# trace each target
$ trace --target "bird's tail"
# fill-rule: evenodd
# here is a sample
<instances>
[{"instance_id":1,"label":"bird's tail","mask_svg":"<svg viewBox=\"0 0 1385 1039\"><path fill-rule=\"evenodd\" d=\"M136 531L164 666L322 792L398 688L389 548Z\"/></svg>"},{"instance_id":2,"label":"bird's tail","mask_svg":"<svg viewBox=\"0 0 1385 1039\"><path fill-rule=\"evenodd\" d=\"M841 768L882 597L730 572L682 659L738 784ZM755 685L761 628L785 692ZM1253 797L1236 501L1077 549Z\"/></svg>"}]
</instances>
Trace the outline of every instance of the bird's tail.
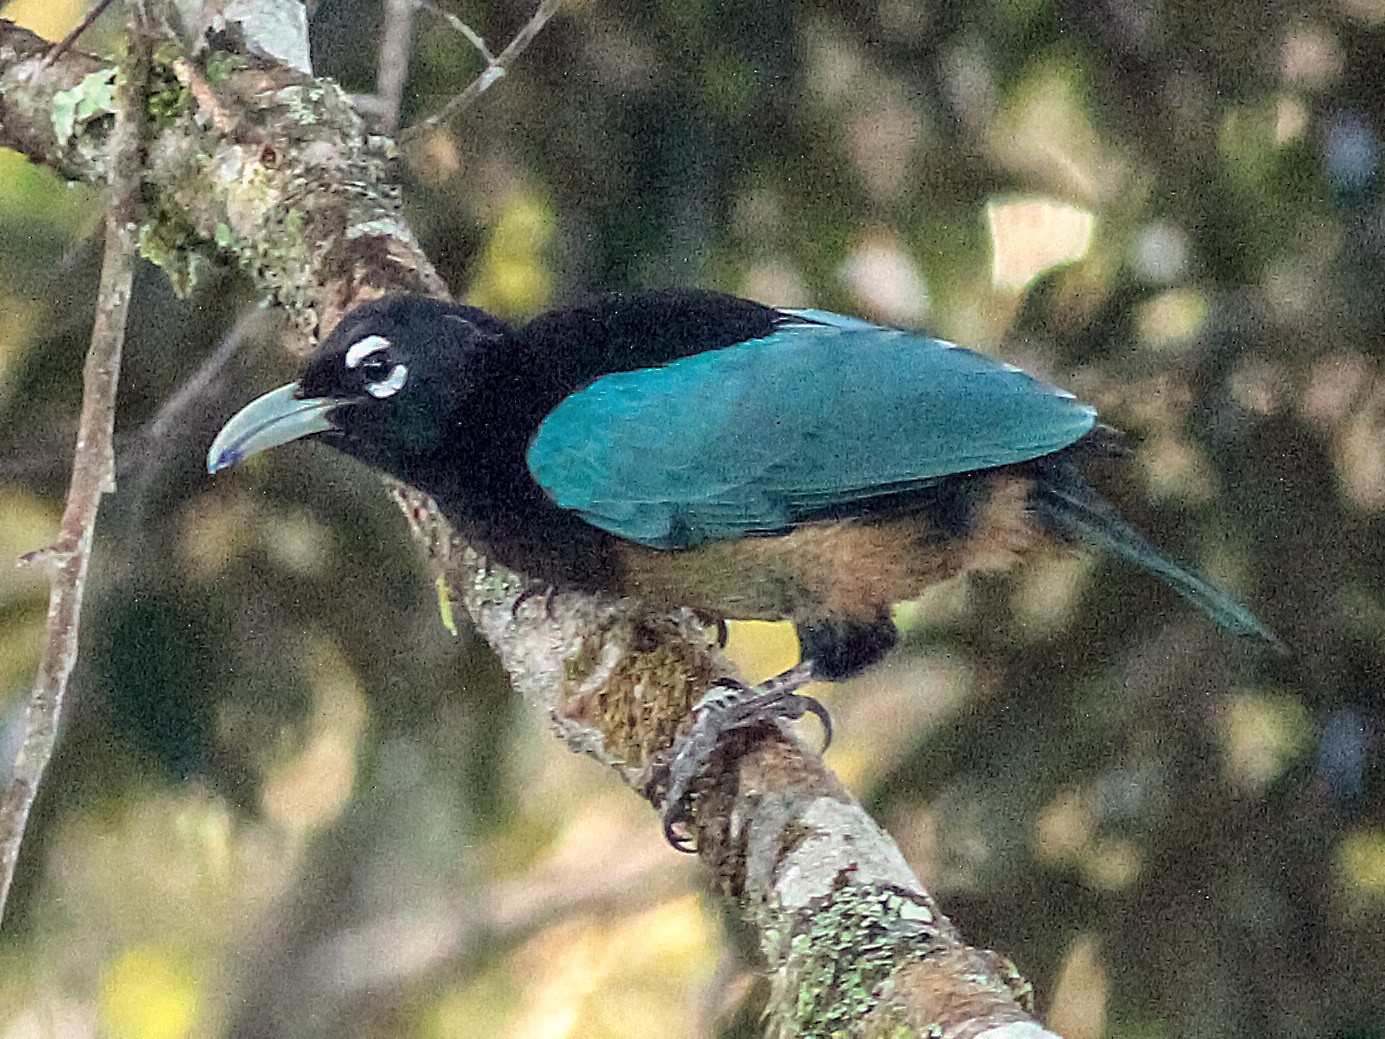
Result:
<instances>
[{"instance_id":1,"label":"bird's tail","mask_svg":"<svg viewBox=\"0 0 1385 1039\"><path fill-rule=\"evenodd\" d=\"M1034 495L1034 504L1040 520L1049 531L1063 538L1114 553L1154 573L1182 596L1198 606L1220 625L1235 634L1260 641L1281 652L1285 649L1281 641L1249 611L1224 591L1194 574L1154 547L1127 523L1071 467L1059 465L1047 470L1038 478Z\"/></svg>"}]
</instances>

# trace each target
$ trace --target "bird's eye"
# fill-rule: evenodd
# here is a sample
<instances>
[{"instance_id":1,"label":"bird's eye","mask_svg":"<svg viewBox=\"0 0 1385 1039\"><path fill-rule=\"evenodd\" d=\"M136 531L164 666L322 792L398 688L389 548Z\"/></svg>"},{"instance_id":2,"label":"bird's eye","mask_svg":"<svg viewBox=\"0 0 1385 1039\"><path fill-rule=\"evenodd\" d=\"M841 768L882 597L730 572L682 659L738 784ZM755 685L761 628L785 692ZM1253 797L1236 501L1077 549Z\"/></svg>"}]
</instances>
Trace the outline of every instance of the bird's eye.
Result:
<instances>
[{"instance_id":1,"label":"bird's eye","mask_svg":"<svg viewBox=\"0 0 1385 1039\"><path fill-rule=\"evenodd\" d=\"M394 364L387 351L381 350L364 359L360 364L357 369L368 383L378 382L387 378Z\"/></svg>"},{"instance_id":2,"label":"bird's eye","mask_svg":"<svg viewBox=\"0 0 1385 1039\"><path fill-rule=\"evenodd\" d=\"M359 372L365 381L365 389L374 397L382 399L391 396L400 390L407 380L407 368L402 364L396 363L391 354L391 343L384 336L372 335L353 343L346 353L344 360L346 367Z\"/></svg>"}]
</instances>

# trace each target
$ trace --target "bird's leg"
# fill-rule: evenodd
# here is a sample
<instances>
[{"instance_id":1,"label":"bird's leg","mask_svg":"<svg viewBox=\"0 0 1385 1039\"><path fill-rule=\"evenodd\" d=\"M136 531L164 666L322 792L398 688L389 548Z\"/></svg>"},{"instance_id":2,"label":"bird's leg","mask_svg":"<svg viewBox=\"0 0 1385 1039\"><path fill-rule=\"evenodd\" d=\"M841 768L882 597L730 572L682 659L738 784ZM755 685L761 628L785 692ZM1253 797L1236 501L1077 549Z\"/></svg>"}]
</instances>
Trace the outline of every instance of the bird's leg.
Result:
<instances>
[{"instance_id":1,"label":"bird's leg","mask_svg":"<svg viewBox=\"0 0 1385 1039\"><path fill-rule=\"evenodd\" d=\"M830 743L833 734L830 715L820 701L796 691L813 680L813 665L806 661L754 687L724 679L711 688L695 707L693 727L671 748L673 755L671 764L656 767L647 789L663 785L665 792L662 818L666 839L678 850L692 852L695 848L674 827L687 819L687 802L692 782L728 733L764 721L795 720L810 712L821 721L825 730L824 751Z\"/></svg>"}]
</instances>

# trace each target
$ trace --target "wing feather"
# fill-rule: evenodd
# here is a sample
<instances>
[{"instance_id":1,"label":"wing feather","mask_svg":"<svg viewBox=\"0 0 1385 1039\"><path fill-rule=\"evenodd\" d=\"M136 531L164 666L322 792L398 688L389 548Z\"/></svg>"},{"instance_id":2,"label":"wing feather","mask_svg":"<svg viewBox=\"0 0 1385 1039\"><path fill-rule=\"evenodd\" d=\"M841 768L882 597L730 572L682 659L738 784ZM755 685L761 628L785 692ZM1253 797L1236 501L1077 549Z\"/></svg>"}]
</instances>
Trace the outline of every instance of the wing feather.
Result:
<instances>
[{"instance_id":1,"label":"wing feather","mask_svg":"<svg viewBox=\"0 0 1385 1039\"><path fill-rule=\"evenodd\" d=\"M1057 451L1085 435L1095 424L1095 409L1015 368L944 342L818 311L805 311L769 336L677 360L663 367L610 374L565 399L541 424L527 454L530 471L552 500L615 535L653 547L676 548L789 528L826 511L866 507L872 500L921 488L945 476L1025 461Z\"/></svg>"}]
</instances>

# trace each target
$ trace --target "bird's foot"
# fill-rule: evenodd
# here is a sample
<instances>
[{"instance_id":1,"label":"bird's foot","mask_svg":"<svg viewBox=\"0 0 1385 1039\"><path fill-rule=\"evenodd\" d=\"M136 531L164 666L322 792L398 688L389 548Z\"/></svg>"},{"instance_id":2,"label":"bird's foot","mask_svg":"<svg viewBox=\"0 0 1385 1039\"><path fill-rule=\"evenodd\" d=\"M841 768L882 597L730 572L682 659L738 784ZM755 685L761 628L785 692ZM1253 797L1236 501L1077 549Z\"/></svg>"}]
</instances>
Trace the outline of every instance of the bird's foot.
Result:
<instances>
[{"instance_id":1,"label":"bird's foot","mask_svg":"<svg viewBox=\"0 0 1385 1039\"><path fill-rule=\"evenodd\" d=\"M699 610L692 610L692 614L697 622L702 628L714 631L715 644L718 649L725 649L729 638L729 630L728 623L723 616Z\"/></svg>"},{"instance_id":2,"label":"bird's foot","mask_svg":"<svg viewBox=\"0 0 1385 1039\"><path fill-rule=\"evenodd\" d=\"M832 725L829 713L817 699L797 693L798 689L812 681L812 666L804 663L756 686L724 680L713 686L694 708L694 725L671 749L671 763L656 765L646 789L651 794L661 786L664 790L662 821L666 840L679 851L692 852L696 849L687 836L678 831L679 824L687 821L691 784L728 733L763 721L796 720L810 712L819 719L825 729L824 752L831 743Z\"/></svg>"},{"instance_id":3,"label":"bird's foot","mask_svg":"<svg viewBox=\"0 0 1385 1039\"><path fill-rule=\"evenodd\" d=\"M541 599L543 612L545 617L551 617L552 601L557 589L552 585L537 579L529 582L512 603L511 610L511 620L518 619L519 612L522 606L533 599Z\"/></svg>"}]
</instances>

